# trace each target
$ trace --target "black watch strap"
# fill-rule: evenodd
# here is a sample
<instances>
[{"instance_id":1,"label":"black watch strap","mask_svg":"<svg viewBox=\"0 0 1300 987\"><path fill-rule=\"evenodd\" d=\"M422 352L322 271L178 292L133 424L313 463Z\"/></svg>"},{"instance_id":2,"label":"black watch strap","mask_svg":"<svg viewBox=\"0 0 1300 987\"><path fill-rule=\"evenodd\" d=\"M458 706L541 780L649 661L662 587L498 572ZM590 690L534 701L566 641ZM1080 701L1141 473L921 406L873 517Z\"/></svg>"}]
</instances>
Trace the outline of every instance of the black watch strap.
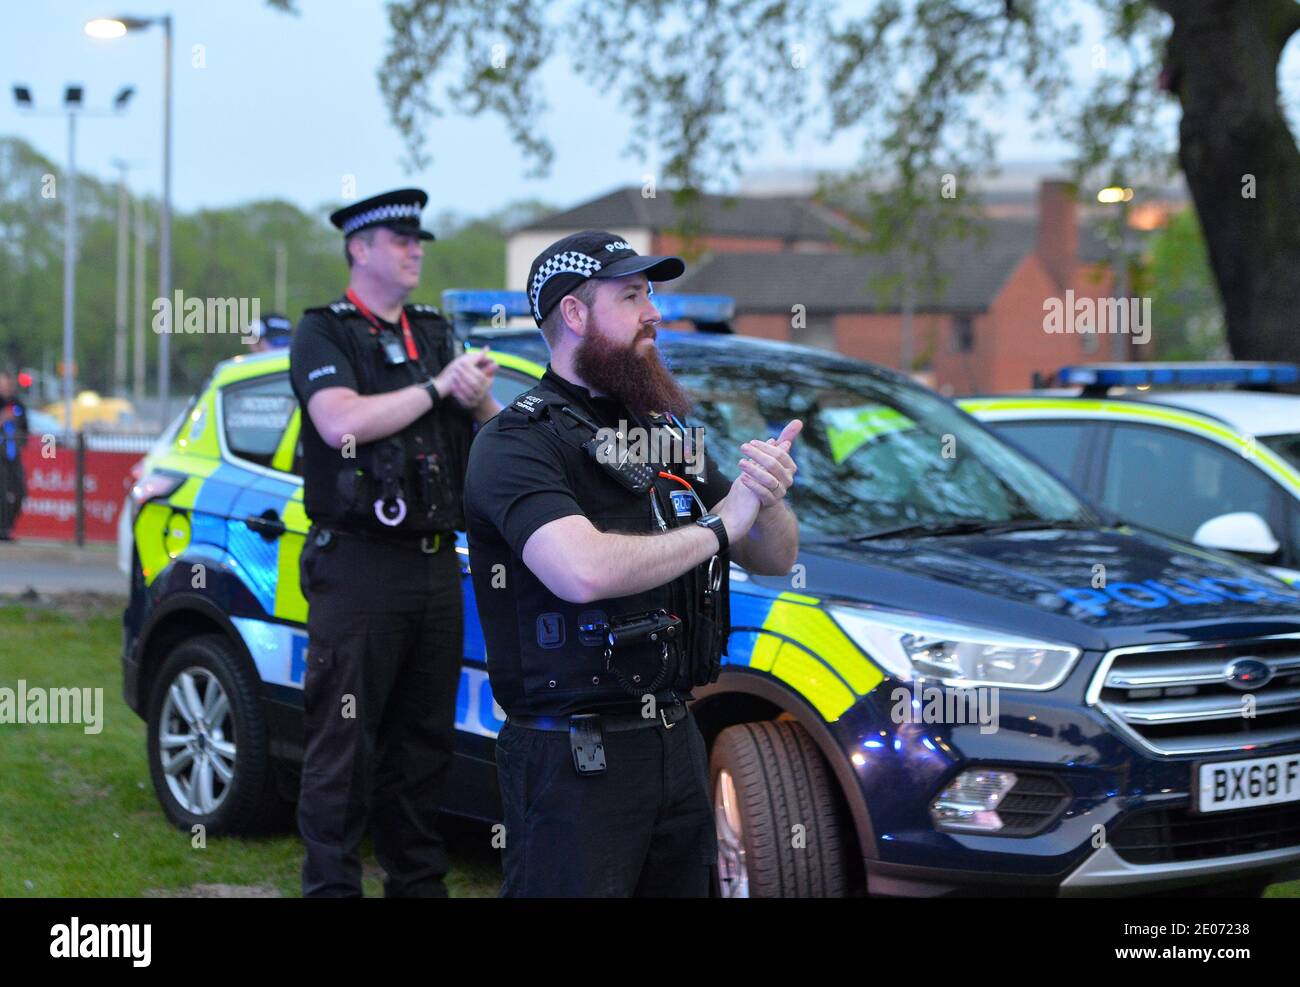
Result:
<instances>
[{"instance_id":1,"label":"black watch strap","mask_svg":"<svg viewBox=\"0 0 1300 987\"><path fill-rule=\"evenodd\" d=\"M726 553L729 546L729 540L725 525L721 518L715 514L706 514L695 520L695 524L705 527L712 531L717 538L719 545L718 554Z\"/></svg>"},{"instance_id":2,"label":"black watch strap","mask_svg":"<svg viewBox=\"0 0 1300 987\"><path fill-rule=\"evenodd\" d=\"M428 376L421 382L420 386L427 391L432 401L433 408L437 408L442 400L442 397L437 388L435 380L432 376Z\"/></svg>"}]
</instances>

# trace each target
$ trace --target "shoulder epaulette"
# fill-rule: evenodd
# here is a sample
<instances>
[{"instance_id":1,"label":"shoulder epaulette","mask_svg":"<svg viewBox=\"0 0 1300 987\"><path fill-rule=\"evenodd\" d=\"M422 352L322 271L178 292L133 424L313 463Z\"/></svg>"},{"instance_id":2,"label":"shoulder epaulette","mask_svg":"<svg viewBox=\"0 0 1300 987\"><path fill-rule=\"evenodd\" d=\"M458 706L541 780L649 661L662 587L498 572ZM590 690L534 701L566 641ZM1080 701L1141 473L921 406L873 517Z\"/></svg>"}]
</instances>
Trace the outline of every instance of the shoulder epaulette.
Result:
<instances>
[{"instance_id":1,"label":"shoulder epaulette","mask_svg":"<svg viewBox=\"0 0 1300 987\"><path fill-rule=\"evenodd\" d=\"M549 402L544 395L529 391L517 397L512 403L510 407L522 413L532 420L536 420L546 414Z\"/></svg>"},{"instance_id":2,"label":"shoulder epaulette","mask_svg":"<svg viewBox=\"0 0 1300 987\"><path fill-rule=\"evenodd\" d=\"M350 302L342 301L335 302L311 307L304 309L304 314L321 313L329 312L338 315L355 313L356 309Z\"/></svg>"}]
</instances>

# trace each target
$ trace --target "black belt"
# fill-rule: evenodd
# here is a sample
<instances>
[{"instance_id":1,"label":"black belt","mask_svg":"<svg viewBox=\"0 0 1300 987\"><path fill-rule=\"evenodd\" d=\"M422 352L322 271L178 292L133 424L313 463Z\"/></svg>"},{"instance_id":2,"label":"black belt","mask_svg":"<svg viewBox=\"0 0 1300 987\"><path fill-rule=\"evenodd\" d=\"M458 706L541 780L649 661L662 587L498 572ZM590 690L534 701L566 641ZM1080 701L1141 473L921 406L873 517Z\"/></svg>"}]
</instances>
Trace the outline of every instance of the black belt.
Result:
<instances>
[{"instance_id":1,"label":"black belt","mask_svg":"<svg viewBox=\"0 0 1300 987\"><path fill-rule=\"evenodd\" d=\"M687 716L687 705L679 700L672 703L658 706L658 716L645 717L640 713L614 714L598 714L599 725L604 732L619 732L659 726L670 729ZM552 732L569 733L571 728L571 716L553 717L522 715L510 715L507 722L522 728ZM587 720L591 717L584 715Z\"/></svg>"},{"instance_id":2,"label":"black belt","mask_svg":"<svg viewBox=\"0 0 1300 987\"><path fill-rule=\"evenodd\" d=\"M402 548L416 549L427 554L435 554L455 545L455 531L444 531L420 534L392 535L380 532L339 529L313 526L309 534L317 546L323 548L329 545L332 540L341 536Z\"/></svg>"}]
</instances>

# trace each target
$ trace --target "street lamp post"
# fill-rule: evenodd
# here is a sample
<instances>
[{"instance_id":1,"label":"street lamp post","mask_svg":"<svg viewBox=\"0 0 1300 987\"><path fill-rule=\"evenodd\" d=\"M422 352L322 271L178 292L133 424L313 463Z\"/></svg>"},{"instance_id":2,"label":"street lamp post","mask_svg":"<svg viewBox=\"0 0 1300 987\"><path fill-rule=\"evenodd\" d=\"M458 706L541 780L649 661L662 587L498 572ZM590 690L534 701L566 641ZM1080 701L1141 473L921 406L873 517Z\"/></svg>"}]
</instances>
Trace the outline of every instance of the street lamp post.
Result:
<instances>
[{"instance_id":1,"label":"street lamp post","mask_svg":"<svg viewBox=\"0 0 1300 987\"><path fill-rule=\"evenodd\" d=\"M75 156L76 112L81 102L81 88L69 86L65 92L65 105L68 109L68 174L65 180L65 227L63 361L62 385L64 402L64 431L70 435L73 429L73 376L76 261L77 257L76 236L76 169Z\"/></svg>"},{"instance_id":2,"label":"street lamp post","mask_svg":"<svg viewBox=\"0 0 1300 987\"><path fill-rule=\"evenodd\" d=\"M145 397L146 363L145 302L147 233L145 220L144 197L138 196L135 203L134 313L132 390L134 406L142 410Z\"/></svg>"},{"instance_id":3,"label":"street lamp post","mask_svg":"<svg viewBox=\"0 0 1300 987\"><path fill-rule=\"evenodd\" d=\"M82 108L83 86L69 84L65 87L64 108L68 118L68 145L67 174L64 179L65 237L63 292L62 393L64 406L63 426L65 433L70 435L73 430L73 404L75 353L75 311L77 250L76 167L76 122L78 114L88 112ZM27 86L15 85L13 89L15 99L20 108L32 110L35 103ZM121 112L125 109L134 91L131 87L124 87L115 99L113 112Z\"/></svg>"},{"instance_id":4,"label":"street lamp post","mask_svg":"<svg viewBox=\"0 0 1300 987\"><path fill-rule=\"evenodd\" d=\"M1119 311L1123 313L1125 322L1122 333L1112 329L1111 346L1111 359L1117 362L1126 361L1132 357L1129 341L1132 328L1128 323L1129 304L1128 295L1131 289L1129 282L1129 205L1134 195L1133 188L1112 184L1100 190L1097 196L1099 203L1116 205L1120 234L1117 255L1112 261L1114 268L1112 292L1120 301Z\"/></svg>"},{"instance_id":5,"label":"street lamp post","mask_svg":"<svg viewBox=\"0 0 1300 987\"><path fill-rule=\"evenodd\" d=\"M133 17L99 18L86 23L85 32L92 37L110 39L121 37L131 31L143 30L158 24L163 28L163 181L159 249L159 273L160 297L165 300L164 311L171 312L172 285L171 250L172 98L172 70L173 20L170 14L149 18ZM159 340L158 386L160 409L160 426L167 426L170 382L170 339L175 313L171 313Z\"/></svg>"},{"instance_id":6,"label":"street lamp post","mask_svg":"<svg viewBox=\"0 0 1300 987\"><path fill-rule=\"evenodd\" d=\"M125 395L128 357L128 343L127 330L129 301L128 295L129 236L130 196L127 184L128 163L120 159L116 159L112 162L119 172L118 207L117 268L115 301L113 383L113 393L119 397Z\"/></svg>"}]
</instances>

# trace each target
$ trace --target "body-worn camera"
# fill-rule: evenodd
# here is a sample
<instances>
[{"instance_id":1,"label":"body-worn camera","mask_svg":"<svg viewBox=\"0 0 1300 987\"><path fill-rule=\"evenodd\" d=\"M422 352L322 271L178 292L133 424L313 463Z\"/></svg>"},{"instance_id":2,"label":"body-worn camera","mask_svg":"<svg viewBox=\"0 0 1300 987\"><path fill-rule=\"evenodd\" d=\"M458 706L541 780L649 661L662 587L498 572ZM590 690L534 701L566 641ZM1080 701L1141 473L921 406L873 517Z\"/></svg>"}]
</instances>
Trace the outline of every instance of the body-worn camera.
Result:
<instances>
[{"instance_id":1,"label":"body-worn camera","mask_svg":"<svg viewBox=\"0 0 1300 987\"><path fill-rule=\"evenodd\" d=\"M401 365L408 362L408 356L402 342L390 332L385 331L380 334L380 344L385 356L385 360L388 365Z\"/></svg>"},{"instance_id":2,"label":"body-worn camera","mask_svg":"<svg viewBox=\"0 0 1300 987\"><path fill-rule=\"evenodd\" d=\"M678 640L682 634L681 618L664 610L653 610L614 617L609 620L580 625L582 635L605 638L605 665L629 694L640 696L661 687L675 667L675 658L679 653Z\"/></svg>"},{"instance_id":3,"label":"body-worn camera","mask_svg":"<svg viewBox=\"0 0 1300 987\"><path fill-rule=\"evenodd\" d=\"M661 642L668 643L675 640L680 631L681 621L679 617L663 610L656 610L612 618L608 626L608 644L610 648L615 649L645 642Z\"/></svg>"}]
</instances>

